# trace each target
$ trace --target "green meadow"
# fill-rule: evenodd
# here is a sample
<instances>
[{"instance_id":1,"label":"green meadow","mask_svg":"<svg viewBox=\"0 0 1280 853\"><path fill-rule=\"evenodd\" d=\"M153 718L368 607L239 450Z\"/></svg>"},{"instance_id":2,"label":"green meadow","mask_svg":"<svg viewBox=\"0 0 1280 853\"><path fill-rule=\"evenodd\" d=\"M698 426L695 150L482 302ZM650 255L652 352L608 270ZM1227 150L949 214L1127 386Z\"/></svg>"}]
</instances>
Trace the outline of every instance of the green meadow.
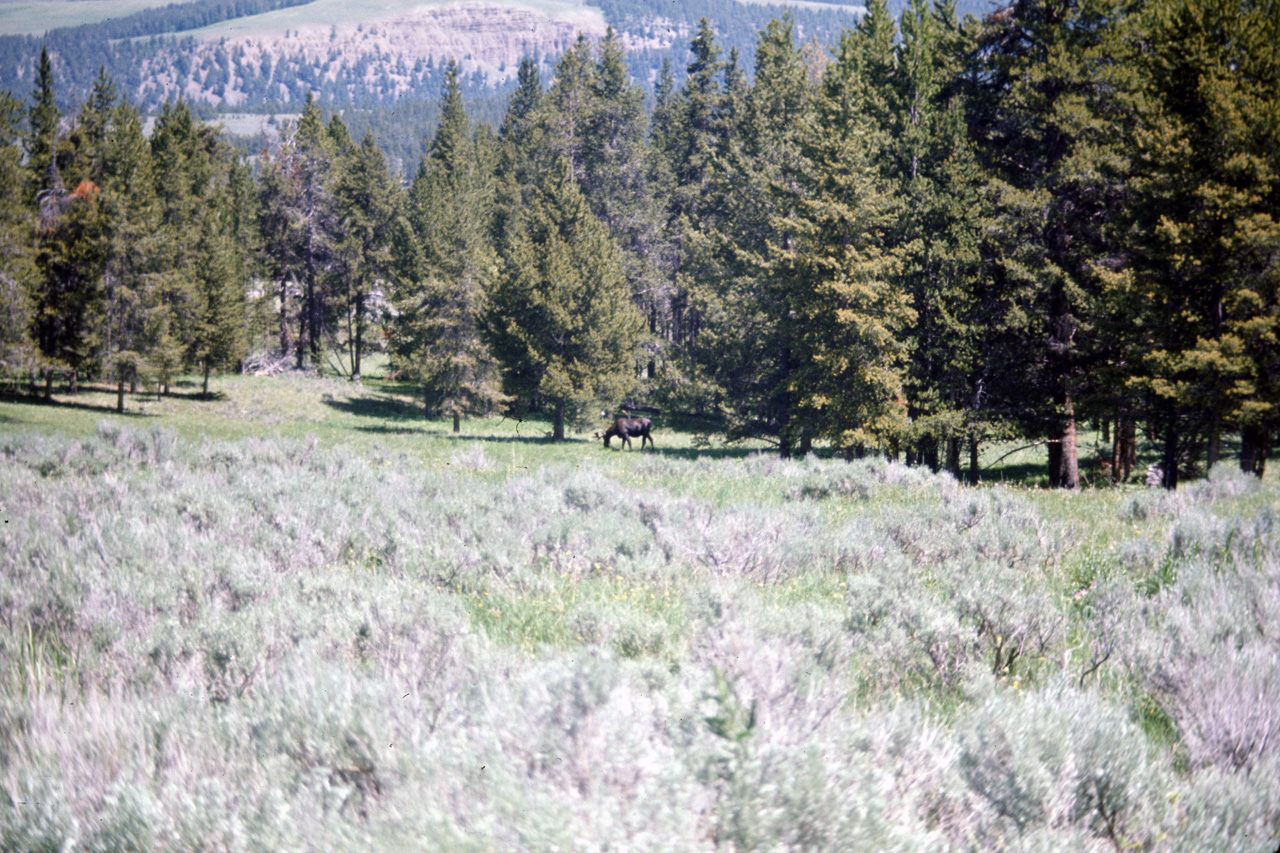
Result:
<instances>
[{"instance_id":1,"label":"green meadow","mask_svg":"<svg viewBox=\"0 0 1280 853\"><path fill-rule=\"evenodd\" d=\"M1034 486L1040 447L995 461L1015 445L985 449L981 487L884 460L779 459L764 446L727 445L698 422L655 416L655 450L603 448L594 422L553 444L548 422L528 419L427 420L411 389L382 379L216 377L206 398L195 380L167 395L128 395L119 415L113 388L90 386L47 403L10 392L0 412L0 850L1274 850L1280 835L1280 545L1278 485L1222 466L1176 492L1132 486L1051 492Z\"/></svg>"},{"instance_id":2,"label":"green meadow","mask_svg":"<svg viewBox=\"0 0 1280 853\"><path fill-rule=\"evenodd\" d=\"M127 16L147 9L168 6L172 0L42 0L3 0L0 4L0 35L40 35L51 29L100 23L109 19Z\"/></svg>"}]
</instances>

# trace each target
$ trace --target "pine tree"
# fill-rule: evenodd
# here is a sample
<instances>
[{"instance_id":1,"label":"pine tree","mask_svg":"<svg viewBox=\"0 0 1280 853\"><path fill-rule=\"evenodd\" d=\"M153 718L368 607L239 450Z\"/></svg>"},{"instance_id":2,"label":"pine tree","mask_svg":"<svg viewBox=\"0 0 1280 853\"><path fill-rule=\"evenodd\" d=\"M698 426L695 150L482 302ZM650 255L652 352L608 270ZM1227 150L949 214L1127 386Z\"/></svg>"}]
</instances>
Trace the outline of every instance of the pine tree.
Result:
<instances>
[{"instance_id":1,"label":"pine tree","mask_svg":"<svg viewBox=\"0 0 1280 853\"><path fill-rule=\"evenodd\" d=\"M1209 466L1219 460L1222 433L1231 427L1241 430L1241 467L1260 474L1280 422L1280 266L1276 261L1280 238L1280 113L1280 70L1274 49L1280 36L1280 18L1274 3L1160 1L1146 5L1130 22L1149 47L1134 58L1144 85L1135 101L1134 176L1130 184L1132 254L1126 269L1115 278L1118 317L1128 320L1122 353L1132 367L1128 386L1141 394L1162 432L1164 485L1173 489L1199 446L1204 446Z\"/></svg>"},{"instance_id":2,"label":"pine tree","mask_svg":"<svg viewBox=\"0 0 1280 853\"><path fill-rule=\"evenodd\" d=\"M983 428L978 383L984 370L980 355L986 348L989 331L999 326L1004 307L982 298L981 240L992 224L982 216L985 205L981 195L986 182L969 142L960 99L953 93L959 68L952 53L960 42L953 11L946 6L932 8L922 0L912 0L901 19L901 37L888 91L879 95L890 107L883 171L895 194L897 214L887 239L901 254L900 286L911 295L916 314L906 339L910 352L907 396L913 445L908 455L939 469L939 451L945 448L945 466L959 478L961 440L969 439L971 476L975 476L976 443Z\"/></svg>"},{"instance_id":3,"label":"pine tree","mask_svg":"<svg viewBox=\"0 0 1280 853\"><path fill-rule=\"evenodd\" d=\"M200 368L202 376L202 395L208 396L209 377L213 370L234 367L243 357L246 344L244 334L246 311L243 266L235 239L234 205L225 188L219 187L206 198L207 203L200 218L198 243L195 248L194 297L191 349L191 358Z\"/></svg>"},{"instance_id":4,"label":"pine tree","mask_svg":"<svg viewBox=\"0 0 1280 853\"><path fill-rule=\"evenodd\" d=\"M674 121L666 129L666 151L676 182L673 198L673 218L696 216L707 183L711 178L716 156L728 128L725 123L727 103L723 86L724 63L712 28L704 17L690 46L693 55L687 68L686 79L673 106Z\"/></svg>"},{"instance_id":5,"label":"pine tree","mask_svg":"<svg viewBox=\"0 0 1280 853\"><path fill-rule=\"evenodd\" d=\"M603 225L595 218L573 178L569 164L562 160L540 185L529 208L509 240L506 269L496 288L488 327L491 340L514 387L508 389L527 400L533 396L547 402L554 413L553 440L564 440L566 418L579 415L587 404L596 400L616 402L635 385L634 351L642 322L631 301L617 250Z\"/></svg>"},{"instance_id":6,"label":"pine tree","mask_svg":"<svg viewBox=\"0 0 1280 853\"><path fill-rule=\"evenodd\" d=\"M235 365L243 356L246 316L245 295L249 270L248 257L254 248L251 241L241 240L254 213L245 207L248 192L236 152L219 129L199 124L183 102L163 108L150 141L158 223L158 268L151 279L148 317L149 361L166 392L178 370L196 367L203 373L206 393L209 373Z\"/></svg>"},{"instance_id":7,"label":"pine tree","mask_svg":"<svg viewBox=\"0 0 1280 853\"><path fill-rule=\"evenodd\" d=\"M589 126L595 113L594 88L594 68L590 43L585 35L580 34L575 44L564 53L556 64L554 78L543 101L540 119L546 130L544 138L543 163L549 165L562 159L568 163L575 180L581 183L586 175L583 151Z\"/></svg>"},{"instance_id":8,"label":"pine tree","mask_svg":"<svg viewBox=\"0 0 1280 853\"><path fill-rule=\"evenodd\" d=\"M104 296L101 279L107 254L106 219L95 174L94 140L84 126L100 125L104 120L94 114L94 101L85 106L65 138L59 129L60 122L53 101L51 67L47 55L41 55L34 106L30 115L32 140L29 148L32 168L43 170L43 178L37 178L39 221L35 258L41 281L35 296L35 337L50 367L69 369L71 392L75 394L80 376L93 372L98 363ZM45 396L51 393L52 373L46 372ZM64 182L63 172L75 183L69 192Z\"/></svg>"},{"instance_id":9,"label":"pine tree","mask_svg":"<svg viewBox=\"0 0 1280 853\"><path fill-rule=\"evenodd\" d=\"M19 101L6 94L0 94L0 184L10 189L0 197L0 373L14 380L36 368L37 352L30 334L34 310L32 294L38 287L38 275L31 256L34 225L29 207L25 203L30 176L24 165L20 134L23 106Z\"/></svg>"},{"instance_id":10,"label":"pine tree","mask_svg":"<svg viewBox=\"0 0 1280 853\"><path fill-rule=\"evenodd\" d=\"M583 134L581 187L594 213L609 230L621 249L624 274L631 286L633 301L646 320L650 333L645 343L649 357L645 372L652 378L661 352L657 334L664 285L669 275L663 213L657 198L646 141L647 131L643 90L629 79L622 42L611 27L598 45L598 56L591 82L591 110Z\"/></svg>"},{"instance_id":11,"label":"pine tree","mask_svg":"<svg viewBox=\"0 0 1280 853\"><path fill-rule=\"evenodd\" d=\"M511 97L498 136L498 152L495 167L495 205L492 238L495 245L503 243L509 224L526 207L540 172L539 161L545 130L540 120L544 95L536 61L527 57L521 61L518 71L516 90Z\"/></svg>"},{"instance_id":12,"label":"pine tree","mask_svg":"<svg viewBox=\"0 0 1280 853\"><path fill-rule=\"evenodd\" d=\"M896 286L897 258L883 249L893 210L874 159L880 145L865 68L867 35L855 33L845 37L837 63L825 74L815 116L804 132L796 212L784 221L788 239L774 249L772 263L797 322L791 340L793 368L785 379L792 409L788 425L791 432L802 426L850 454L869 447L894 451L906 427L903 330L915 319L908 294Z\"/></svg>"},{"instance_id":13,"label":"pine tree","mask_svg":"<svg viewBox=\"0 0 1280 853\"><path fill-rule=\"evenodd\" d=\"M720 146L704 212L684 238L683 271L703 286L691 288L693 306L703 325L691 348L690 397L703 396L702 406L724 417L730 438L755 437L778 441L783 454L806 449L813 437L789 422L794 410L787 386L794 358L791 336L795 333L790 301L772 267L767 247L785 245L791 238L784 221L795 212L801 128L809 121L812 105L803 60L795 44L793 23L788 16L770 23L757 39L755 81L749 92L740 92L741 83L727 80L732 125Z\"/></svg>"},{"instance_id":14,"label":"pine tree","mask_svg":"<svg viewBox=\"0 0 1280 853\"><path fill-rule=\"evenodd\" d=\"M670 260L665 266L670 270L664 319L671 355L666 382L682 389L682 401L704 406L708 396L697 373L696 359L692 353L705 320L698 306L706 301L705 289L710 285L705 245L706 218L721 216L724 196L712 190L723 163L723 152L733 131L724 77L726 66L709 23L704 17L690 46L692 54L683 87L673 96L663 93L655 114L653 139L659 164L656 169L658 200L665 203Z\"/></svg>"},{"instance_id":15,"label":"pine tree","mask_svg":"<svg viewBox=\"0 0 1280 853\"><path fill-rule=\"evenodd\" d=\"M107 304L103 340L106 365L117 384L117 409L123 412L125 383L132 385L151 371L153 313L159 306L160 295L155 287L161 267L165 262L151 158L138 112L125 101L115 106L103 142L102 196L108 212L110 245L103 279Z\"/></svg>"},{"instance_id":16,"label":"pine tree","mask_svg":"<svg viewBox=\"0 0 1280 853\"><path fill-rule=\"evenodd\" d=\"M33 95L34 104L30 109L28 117L29 134L27 138L28 169L33 178L29 200L37 203L43 195L53 192L60 183L56 173L56 155L61 116L56 104L53 67L46 48L42 48L36 71L36 80Z\"/></svg>"},{"instance_id":17,"label":"pine tree","mask_svg":"<svg viewBox=\"0 0 1280 853\"><path fill-rule=\"evenodd\" d=\"M1098 271L1114 250L1112 227L1124 193L1122 138L1114 130L1124 122L1120 96L1130 84L1124 64L1113 62L1111 36L1122 5L1104 0L1018 0L1004 14L988 17L970 79L977 82L969 101L971 130L980 138L979 153L997 178L992 187L998 201L1002 244L992 276L1012 298L1026 321L1022 329L1009 328L1003 363L996 369L1002 388L993 389L1010 409L1019 411L1027 432L1046 438L1050 486L1078 489L1077 406L1090 395L1089 380L1095 373L1100 286Z\"/></svg>"},{"instance_id":18,"label":"pine tree","mask_svg":"<svg viewBox=\"0 0 1280 853\"><path fill-rule=\"evenodd\" d=\"M494 167L496 143L487 129L472 130L461 99L457 64L451 62L446 73L442 119L410 190L410 216L423 255L419 272L399 285L396 297L397 318L392 361L400 374L421 384L427 413L437 410L449 415L458 433L462 416L486 413L503 401L497 362L481 335L489 291L498 274L499 258L492 242L495 200ZM537 79L526 75L526 84Z\"/></svg>"},{"instance_id":19,"label":"pine tree","mask_svg":"<svg viewBox=\"0 0 1280 853\"><path fill-rule=\"evenodd\" d=\"M175 376L190 363L190 345L196 334L198 296L195 291L196 248L200 234L200 210L212 178L211 164L201 144L198 126L186 103L166 104L156 122L150 142L159 219L160 251L164 259L154 278L154 305L150 313L151 361L163 391L167 393Z\"/></svg>"},{"instance_id":20,"label":"pine tree","mask_svg":"<svg viewBox=\"0 0 1280 853\"><path fill-rule=\"evenodd\" d=\"M304 342L313 367L319 371L327 308L326 294L323 288L323 273L333 250L335 221L330 182L334 145L322 122L319 108L309 92L290 146L289 170L296 189L295 208L291 218L296 225L298 276L302 289L298 350L298 368L304 367Z\"/></svg>"},{"instance_id":21,"label":"pine tree","mask_svg":"<svg viewBox=\"0 0 1280 853\"><path fill-rule=\"evenodd\" d=\"M374 289L392 291L399 285L393 247L397 229L404 224L405 201L402 191L393 179L370 131L357 148L353 148L337 160L337 175L333 193L341 238L335 251L345 306L346 329L352 378L357 379L361 376L361 361L367 345L366 335Z\"/></svg>"}]
</instances>

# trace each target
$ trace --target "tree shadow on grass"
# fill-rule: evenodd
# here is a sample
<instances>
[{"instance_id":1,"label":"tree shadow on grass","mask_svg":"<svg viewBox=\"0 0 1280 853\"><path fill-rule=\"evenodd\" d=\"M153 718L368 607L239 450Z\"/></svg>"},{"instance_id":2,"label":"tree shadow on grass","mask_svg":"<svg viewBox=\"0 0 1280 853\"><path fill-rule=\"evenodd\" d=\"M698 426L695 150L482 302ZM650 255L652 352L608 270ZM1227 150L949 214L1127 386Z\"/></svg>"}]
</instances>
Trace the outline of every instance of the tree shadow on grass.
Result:
<instances>
[{"instance_id":1,"label":"tree shadow on grass","mask_svg":"<svg viewBox=\"0 0 1280 853\"><path fill-rule=\"evenodd\" d=\"M189 402L219 402L228 399L226 393L221 391L212 391L206 394L201 392L198 387L191 391L175 391L172 387L167 395L157 394L149 394L145 395L147 399L155 400L174 399Z\"/></svg>"},{"instance_id":2,"label":"tree shadow on grass","mask_svg":"<svg viewBox=\"0 0 1280 853\"><path fill-rule=\"evenodd\" d=\"M127 408L123 413L117 410L114 399L110 402L102 405L98 405L81 401L72 401L53 399L47 400L40 396L31 396L0 392L0 403L9 403L22 404L60 409L94 412L122 417L143 419L159 417L158 415L137 410L135 398L134 409ZM5 418L6 421L17 421L13 418Z\"/></svg>"},{"instance_id":3,"label":"tree shadow on grass","mask_svg":"<svg viewBox=\"0 0 1280 853\"><path fill-rule=\"evenodd\" d=\"M512 421L514 434L502 435L439 431L429 427L437 420L424 418L422 405L390 394L367 394L357 397L324 399L324 404L334 410L357 417L378 420L391 423L358 425L354 428L360 432L383 435L422 436L461 442L479 442L487 444L517 444L551 446L558 444L581 446L585 451L591 446L604 450L601 439L584 436L567 438L562 442L554 442L549 435L550 423L542 420L508 417L500 420ZM659 446L642 450L618 451L616 439L608 451L654 453L660 456L687 459L710 458L745 458L760 450L755 448L735 447L667 448ZM439 419L443 425L448 419Z\"/></svg>"},{"instance_id":4,"label":"tree shadow on grass","mask_svg":"<svg viewBox=\"0 0 1280 853\"><path fill-rule=\"evenodd\" d=\"M393 396L380 394L341 399L329 398L323 400L324 404L337 411L359 417L393 421L414 420L420 422L425 421L421 405L409 402Z\"/></svg>"},{"instance_id":5,"label":"tree shadow on grass","mask_svg":"<svg viewBox=\"0 0 1280 853\"><path fill-rule=\"evenodd\" d=\"M980 468L980 477L982 482L987 484L1000 483L1032 487L1048 488L1048 478L1045 462L1033 462L1009 464L1002 463L995 467L989 468ZM962 479L967 480L968 476L968 471L966 466L962 472Z\"/></svg>"},{"instance_id":6,"label":"tree shadow on grass","mask_svg":"<svg viewBox=\"0 0 1280 853\"><path fill-rule=\"evenodd\" d=\"M355 431L364 433L380 435L425 436L431 436L432 432L423 427L378 425L362 425L354 427Z\"/></svg>"},{"instance_id":7,"label":"tree shadow on grass","mask_svg":"<svg viewBox=\"0 0 1280 853\"><path fill-rule=\"evenodd\" d=\"M517 434L508 436L500 435L483 435L443 433L437 435L437 437L460 442L477 442L501 444L534 444L548 446L559 444L569 445L574 444L584 444L588 440L577 438L570 438L560 442L553 441L549 436L528 434L524 435Z\"/></svg>"}]
</instances>

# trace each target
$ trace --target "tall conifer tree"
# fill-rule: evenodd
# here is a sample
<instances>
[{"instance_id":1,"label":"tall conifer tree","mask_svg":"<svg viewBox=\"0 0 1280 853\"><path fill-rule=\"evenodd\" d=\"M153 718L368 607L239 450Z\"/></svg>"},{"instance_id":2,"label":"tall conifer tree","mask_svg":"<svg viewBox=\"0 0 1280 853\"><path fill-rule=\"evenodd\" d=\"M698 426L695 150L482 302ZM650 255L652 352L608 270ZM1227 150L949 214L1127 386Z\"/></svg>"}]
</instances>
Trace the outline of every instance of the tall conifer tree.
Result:
<instances>
[{"instance_id":1,"label":"tall conifer tree","mask_svg":"<svg viewBox=\"0 0 1280 853\"><path fill-rule=\"evenodd\" d=\"M1050 486L1078 489L1077 408L1088 395L1095 356L1100 284L1096 272L1111 251L1109 231L1125 188L1117 132L1119 95L1128 85L1125 66L1112 61L1107 42L1122 5L1104 0L1016 0L1005 13L989 17L970 77L978 84L969 103L972 132L981 139L980 152L995 175L1003 244L993 275L1001 287L1016 296L1027 322L1023 330L1009 329L1001 375L1001 395L1011 408L1021 409L1026 430L1046 439Z\"/></svg>"},{"instance_id":2,"label":"tall conifer tree","mask_svg":"<svg viewBox=\"0 0 1280 853\"><path fill-rule=\"evenodd\" d=\"M361 362L366 348L372 298L376 290L393 291L399 286L394 242L399 228L407 224L404 219L405 203L403 192L391 176L384 158L370 131L358 146L348 149L337 161L337 176L333 192L340 238L335 248L336 264L341 280L339 290L345 304L346 337L352 378L358 379L361 374Z\"/></svg>"},{"instance_id":3,"label":"tall conifer tree","mask_svg":"<svg viewBox=\"0 0 1280 853\"><path fill-rule=\"evenodd\" d=\"M804 133L797 209L783 224L790 237L774 250L773 267L787 291L786 298L796 317L796 332L791 336L795 366L785 380L791 399L790 429L802 424L849 454L870 447L894 451L906 425L903 332L915 316L907 293L896 284L897 257L884 249L892 212L874 157L881 144L874 114L874 76L866 74L868 48L876 49L875 32L846 33L837 62L825 75L814 118Z\"/></svg>"},{"instance_id":4,"label":"tall conifer tree","mask_svg":"<svg viewBox=\"0 0 1280 853\"><path fill-rule=\"evenodd\" d=\"M422 384L427 413L438 410L450 416L456 433L464 415L485 413L503 400L497 362L481 334L490 289L498 276L499 258L492 242L495 201L493 134L473 131L462 102L457 65L451 62L445 75L443 117L410 189L411 219L423 252L419 275L401 284L396 300L397 319L393 360L402 374ZM537 79L526 74L526 84Z\"/></svg>"},{"instance_id":5,"label":"tall conifer tree","mask_svg":"<svg viewBox=\"0 0 1280 853\"><path fill-rule=\"evenodd\" d=\"M34 312L32 294L38 285L37 271L33 264L32 247L34 220L26 201L30 177L24 165L21 141L22 103L6 94L0 94L0 184L11 189L0 196L0 372L12 379L35 369L37 352L30 333Z\"/></svg>"},{"instance_id":6,"label":"tall conifer tree","mask_svg":"<svg viewBox=\"0 0 1280 853\"><path fill-rule=\"evenodd\" d=\"M125 101L114 109L103 146L102 192L105 206L109 209L110 248L104 276L107 304L104 347L109 369L117 384L117 408L123 411L125 384L131 385L152 372L151 362L157 319L153 314L159 307L158 276L166 260L160 228L160 216L150 154L138 112Z\"/></svg>"},{"instance_id":7,"label":"tall conifer tree","mask_svg":"<svg viewBox=\"0 0 1280 853\"><path fill-rule=\"evenodd\" d=\"M635 348L642 325L621 270L619 254L606 229L592 213L571 174L569 164L562 160L539 186L532 203L509 240L506 266L495 292L488 332L512 384L509 390L527 400L534 398L547 402L554 415L553 439L564 440L566 420L575 419L591 401L618 402L635 385Z\"/></svg>"},{"instance_id":8,"label":"tall conifer tree","mask_svg":"<svg viewBox=\"0 0 1280 853\"><path fill-rule=\"evenodd\" d=\"M1275 47L1280 39L1280 16L1274 3L1251 4L1230 0L1162 0L1147 5L1130 21L1149 48L1135 58L1142 79L1130 200L1132 251L1127 269L1116 278L1119 314L1129 320L1123 353L1132 366L1129 387L1142 395L1162 435L1164 484L1172 489L1201 446L1210 465L1220 458L1222 432L1238 428L1242 438L1241 467L1260 475L1280 423L1280 171L1280 68Z\"/></svg>"}]
</instances>

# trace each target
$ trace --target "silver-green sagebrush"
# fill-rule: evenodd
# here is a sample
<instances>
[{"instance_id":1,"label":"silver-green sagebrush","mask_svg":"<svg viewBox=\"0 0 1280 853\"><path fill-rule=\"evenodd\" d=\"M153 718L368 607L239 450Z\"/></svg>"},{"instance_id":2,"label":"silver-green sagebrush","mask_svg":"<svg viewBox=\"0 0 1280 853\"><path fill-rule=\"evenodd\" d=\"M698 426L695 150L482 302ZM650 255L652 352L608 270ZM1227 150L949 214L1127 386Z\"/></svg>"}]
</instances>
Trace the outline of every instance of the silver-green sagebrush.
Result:
<instances>
[{"instance_id":1,"label":"silver-green sagebrush","mask_svg":"<svg viewBox=\"0 0 1280 853\"><path fill-rule=\"evenodd\" d=\"M950 479L883 462L681 459L584 451L579 461L509 466L501 444L458 444L444 461L287 439L185 440L164 428L137 429L105 422L87 439L9 430L0 439L0 803L0 848L9 849L588 849L1029 849L1271 850L1280 831L1280 683L1272 628L1280 619L1274 484L1224 470L1179 494L1086 492L1067 513L1050 497L1000 488L969 490Z\"/></svg>"}]
</instances>

